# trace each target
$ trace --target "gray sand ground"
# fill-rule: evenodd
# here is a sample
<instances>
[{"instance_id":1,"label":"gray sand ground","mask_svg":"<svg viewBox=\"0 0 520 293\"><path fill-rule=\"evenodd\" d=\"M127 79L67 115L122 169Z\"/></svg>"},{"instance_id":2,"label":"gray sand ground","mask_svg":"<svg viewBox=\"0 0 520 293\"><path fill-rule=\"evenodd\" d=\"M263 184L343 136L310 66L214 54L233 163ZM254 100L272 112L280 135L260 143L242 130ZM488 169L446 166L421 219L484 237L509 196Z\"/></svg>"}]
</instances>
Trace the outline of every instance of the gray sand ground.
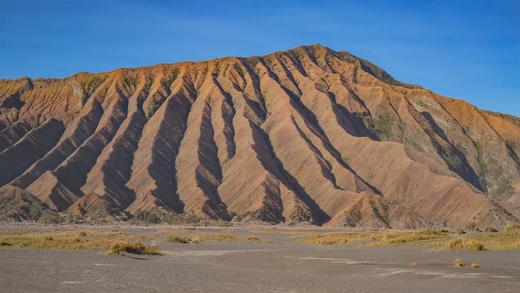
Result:
<instances>
[{"instance_id":1,"label":"gray sand ground","mask_svg":"<svg viewBox=\"0 0 520 293\"><path fill-rule=\"evenodd\" d=\"M415 247L367 248L348 246L317 246L296 243L291 233L272 230L262 231L241 228L233 233L259 236L264 242L206 242L199 244L174 244L159 240L155 241L165 254L161 256L106 256L104 251L96 250L73 251L0 248L0 292L437 292L520 292L520 253L511 251L465 252L437 252ZM481 265L481 269L455 268L452 263L458 256L468 263L475 261ZM122 227L125 232L147 235L158 232L151 228ZM21 228L0 226L0 231ZM53 229L28 226L28 230ZM409 264L413 262L417 263L414 267Z\"/></svg>"}]
</instances>

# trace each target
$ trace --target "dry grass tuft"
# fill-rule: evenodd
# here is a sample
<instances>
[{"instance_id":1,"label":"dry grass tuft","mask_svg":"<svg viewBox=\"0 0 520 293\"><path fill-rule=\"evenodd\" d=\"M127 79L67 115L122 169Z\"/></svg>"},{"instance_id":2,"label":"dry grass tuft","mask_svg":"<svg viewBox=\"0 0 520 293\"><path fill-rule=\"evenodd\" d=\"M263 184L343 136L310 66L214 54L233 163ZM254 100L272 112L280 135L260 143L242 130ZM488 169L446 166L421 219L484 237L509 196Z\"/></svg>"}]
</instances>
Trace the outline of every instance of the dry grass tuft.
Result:
<instances>
[{"instance_id":1,"label":"dry grass tuft","mask_svg":"<svg viewBox=\"0 0 520 293\"><path fill-rule=\"evenodd\" d=\"M340 233L312 234L308 237L302 240L303 243L322 245L333 245L350 244L358 242L370 246L385 246L409 244L412 245L421 245L428 244L448 238L448 234L446 231L436 230L420 230L416 231L383 231L359 233Z\"/></svg>"},{"instance_id":2,"label":"dry grass tuft","mask_svg":"<svg viewBox=\"0 0 520 293\"><path fill-rule=\"evenodd\" d=\"M173 235L168 236L167 240L170 242L174 243L178 243L187 244L192 242L192 240L190 237L186 236L180 236L175 234L171 234Z\"/></svg>"},{"instance_id":3,"label":"dry grass tuft","mask_svg":"<svg viewBox=\"0 0 520 293\"><path fill-rule=\"evenodd\" d=\"M195 233L197 234L183 235L172 234L168 236L167 240L174 243L196 244L202 242L207 241L218 242L241 241L241 240L254 241L254 239L244 238L239 238L233 234L227 233ZM258 239L260 238L255 237Z\"/></svg>"},{"instance_id":4,"label":"dry grass tuft","mask_svg":"<svg viewBox=\"0 0 520 293\"><path fill-rule=\"evenodd\" d=\"M144 254L151 255L160 255L159 248L156 246L149 246L145 245L140 242L129 242L117 241L112 243L110 247L107 252L108 255L118 255L122 253Z\"/></svg>"},{"instance_id":5,"label":"dry grass tuft","mask_svg":"<svg viewBox=\"0 0 520 293\"><path fill-rule=\"evenodd\" d=\"M113 232L106 232L94 231L88 232L57 232L53 234L20 234L0 235L0 246L5 246L26 247L38 249L65 249L69 250L92 249L109 249L114 241L137 241L143 239L145 237Z\"/></svg>"},{"instance_id":6,"label":"dry grass tuft","mask_svg":"<svg viewBox=\"0 0 520 293\"><path fill-rule=\"evenodd\" d=\"M399 231L378 233L374 235L371 239L369 246L382 246L401 245L405 244L414 245L425 245L434 243L443 240L447 239L449 236L446 231L436 230L426 229L428 230L408 231Z\"/></svg>"},{"instance_id":7,"label":"dry grass tuft","mask_svg":"<svg viewBox=\"0 0 520 293\"><path fill-rule=\"evenodd\" d=\"M520 232L520 224L509 223L505 226L504 231L507 232L513 232L517 231Z\"/></svg>"},{"instance_id":8,"label":"dry grass tuft","mask_svg":"<svg viewBox=\"0 0 520 293\"><path fill-rule=\"evenodd\" d=\"M476 269L480 268L480 264L479 264L475 262L474 262L473 263L472 262L470 266L472 269Z\"/></svg>"},{"instance_id":9,"label":"dry grass tuft","mask_svg":"<svg viewBox=\"0 0 520 293\"><path fill-rule=\"evenodd\" d=\"M483 244L473 239L466 239L459 238L451 240L445 244L444 248L447 250L463 250L478 251L482 251L486 250Z\"/></svg>"},{"instance_id":10,"label":"dry grass tuft","mask_svg":"<svg viewBox=\"0 0 520 293\"><path fill-rule=\"evenodd\" d=\"M194 235L196 238L197 236L200 241L212 241L219 242L226 241L224 242L231 241L237 241L238 239L234 234L224 233L202 233Z\"/></svg>"},{"instance_id":11,"label":"dry grass tuft","mask_svg":"<svg viewBox=\"0 0 520 293\"><path fill-rule=\"evenodd\" d=\"M426 246L435 247L441 250L469 250L473 251L496 250L520 250L520 225L516 224L508 224L503 231L495 232L491 229L488 229L489 232L473 232L469 234L459 235L450 233L445 230L435 230L399 231L392 230L368 232L320 233L308 233L300 242L309 244L322 245L337 245L357 243L370 247L403 245Z\"/></svg>"},{"instance_id":12,"label":"dry grass tuft","mask_svg":"<svg viewBox=\"0 0 520 293\"><path fill-rule=\"evenodd\" d=\"M262 241L258 236L252 235L245 237L237 237L236 235L229 233L193 233L195 234L182 235L172 234L167 237L168 241L173 243L192 244L197 244L201 242L211 241L212 242L220 242L243 241Z\"/></svg>"},{"instance_id":13,"label":"dry grass tuft","mask_svg":"<svg viewBox=\"0 0 520 293\"><path fill-rule=\"evenodd\" d=\"M320 233L316 234L312 234L308 237L300 241L303 243L319 245L338 245L347 244L364 239L363 234L353 233L329 233L323 234Z\"/></svg>"},{"instance_id":14,"label":"dry grass tuft","mask_svg":"<svg viewBox=\"0 0 520 293\"><path fill-rule=\"evenodd\" d=\"M262 240L258 237L254 235L251 235L247 237L246 240L249 241L258 241Z\"/></svg>"},{"instance_id":15,"label":"dry grass tuft","mask_svg":"<svg viewBox=\"0 0 520 293\"><path fill-rule=\"evenodd\" d=\"M464 266L463 262L461 258L457 258L456 260L455 258L454 265L456 267L464 267Z\"/></svg>"},{"instance_id":16,"label":"dry grass tuft","mask_svg":"<svg viewBox=\"0 0 520 293\"><path fill-rule=\"evenodd\" d=\"M487 250L520 250L520 225L516 224L508 224L503 231L495 232L479 233L470 237L473 239L483 244Z\"/></svg>"}]
</instances>

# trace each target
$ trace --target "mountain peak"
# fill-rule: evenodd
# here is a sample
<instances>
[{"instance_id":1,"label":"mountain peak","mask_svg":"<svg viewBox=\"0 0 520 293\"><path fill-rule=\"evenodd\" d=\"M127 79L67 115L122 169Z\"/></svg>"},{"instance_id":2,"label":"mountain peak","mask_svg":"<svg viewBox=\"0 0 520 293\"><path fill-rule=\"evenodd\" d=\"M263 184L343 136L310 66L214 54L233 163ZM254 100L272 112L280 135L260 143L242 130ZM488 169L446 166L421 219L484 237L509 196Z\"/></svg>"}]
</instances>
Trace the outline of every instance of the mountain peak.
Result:
<instances>
[{"instance_id":1,"label":"mountain peak","mask_svg":"<svg viewBox=\"0 0 520 293\"><path fill-rule=\"evenodd\" d=\"M316 43L259 57L229 57L200 62L185 62L137 68L125 68L103 73L80 73L66 79L0 80L0 210L12 210L12 219L24 219L29 216L21 213L22 199L31 199L30 207L45 208L48 213L64 212L78 216L101 215L110 218L138 217L143 213L153 213L162 219L177 217L262 223L307 223L332 226L409 228L436 226L460 227L467 224L500 226L520 218L519 187L520 128L512 118L482 111L464 102L439 96L429 91L397 81L376 65L345 52L340 53ZM13 190L25 196L13 198Z\"/></svg>"}]
</instances>

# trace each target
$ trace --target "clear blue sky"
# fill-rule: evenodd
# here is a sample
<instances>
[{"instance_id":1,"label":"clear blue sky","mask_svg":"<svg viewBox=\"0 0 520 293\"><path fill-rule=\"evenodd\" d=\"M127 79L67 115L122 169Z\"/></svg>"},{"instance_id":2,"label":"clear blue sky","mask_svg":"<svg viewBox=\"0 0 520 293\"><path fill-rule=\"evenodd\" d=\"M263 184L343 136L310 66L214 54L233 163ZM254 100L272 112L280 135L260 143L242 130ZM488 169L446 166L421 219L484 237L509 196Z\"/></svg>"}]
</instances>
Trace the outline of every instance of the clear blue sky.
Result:
<instances>
[{"instance_id":1,"label":"clear blue sky","mask_svg":"<svg viewBox=\"0 0 520 293\"><path fill-rule=\"evenodd\" d=\"M291 1L277 0L255 1L148 1L86 0L82 1L26 0L0 0L0 78L37 77L64 77L79 71L100 72L122 67L132 67L189 60L195 61L230 55L241 56L264 54L305 44L320 43L336 50L344 50L369 60L380 66L401 81L419 84L440 94L464 99L482 108L520 116L520 0L501 0L377 1Z\"/></svg>"}]
</instances>

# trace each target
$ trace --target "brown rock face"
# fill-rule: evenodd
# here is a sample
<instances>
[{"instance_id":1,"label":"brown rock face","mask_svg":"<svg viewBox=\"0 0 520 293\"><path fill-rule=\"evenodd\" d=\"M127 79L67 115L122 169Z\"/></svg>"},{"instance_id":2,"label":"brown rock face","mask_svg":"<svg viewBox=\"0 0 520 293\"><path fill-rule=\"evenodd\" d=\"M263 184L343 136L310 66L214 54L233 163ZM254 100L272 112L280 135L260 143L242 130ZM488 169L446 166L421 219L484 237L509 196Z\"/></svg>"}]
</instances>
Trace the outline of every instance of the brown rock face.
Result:
<instances>
[{"instance_id":1,"label":"brown rock face","mask_svg":"<svg viewBox=\"0 0 520 293\"><path fill-rule=\"evenodd\" d=\"M77 215L100 215L118 218L150 211L191 214L201 218L272 223L309 223L332 226L415 228L432 226L501 225L509 221L518 222L520 214L520 118L480 110L465 102L440 96L420 87L399 82L377 66L349 54L314 45L259 57L241 58L228 57L204 62L171 64L94 74L82 73L63 79L38 79L0 80L0 177L2 212L7 214L8 204L19 210L21 200L34 207Z\"/></svg>"}]
</instances>

